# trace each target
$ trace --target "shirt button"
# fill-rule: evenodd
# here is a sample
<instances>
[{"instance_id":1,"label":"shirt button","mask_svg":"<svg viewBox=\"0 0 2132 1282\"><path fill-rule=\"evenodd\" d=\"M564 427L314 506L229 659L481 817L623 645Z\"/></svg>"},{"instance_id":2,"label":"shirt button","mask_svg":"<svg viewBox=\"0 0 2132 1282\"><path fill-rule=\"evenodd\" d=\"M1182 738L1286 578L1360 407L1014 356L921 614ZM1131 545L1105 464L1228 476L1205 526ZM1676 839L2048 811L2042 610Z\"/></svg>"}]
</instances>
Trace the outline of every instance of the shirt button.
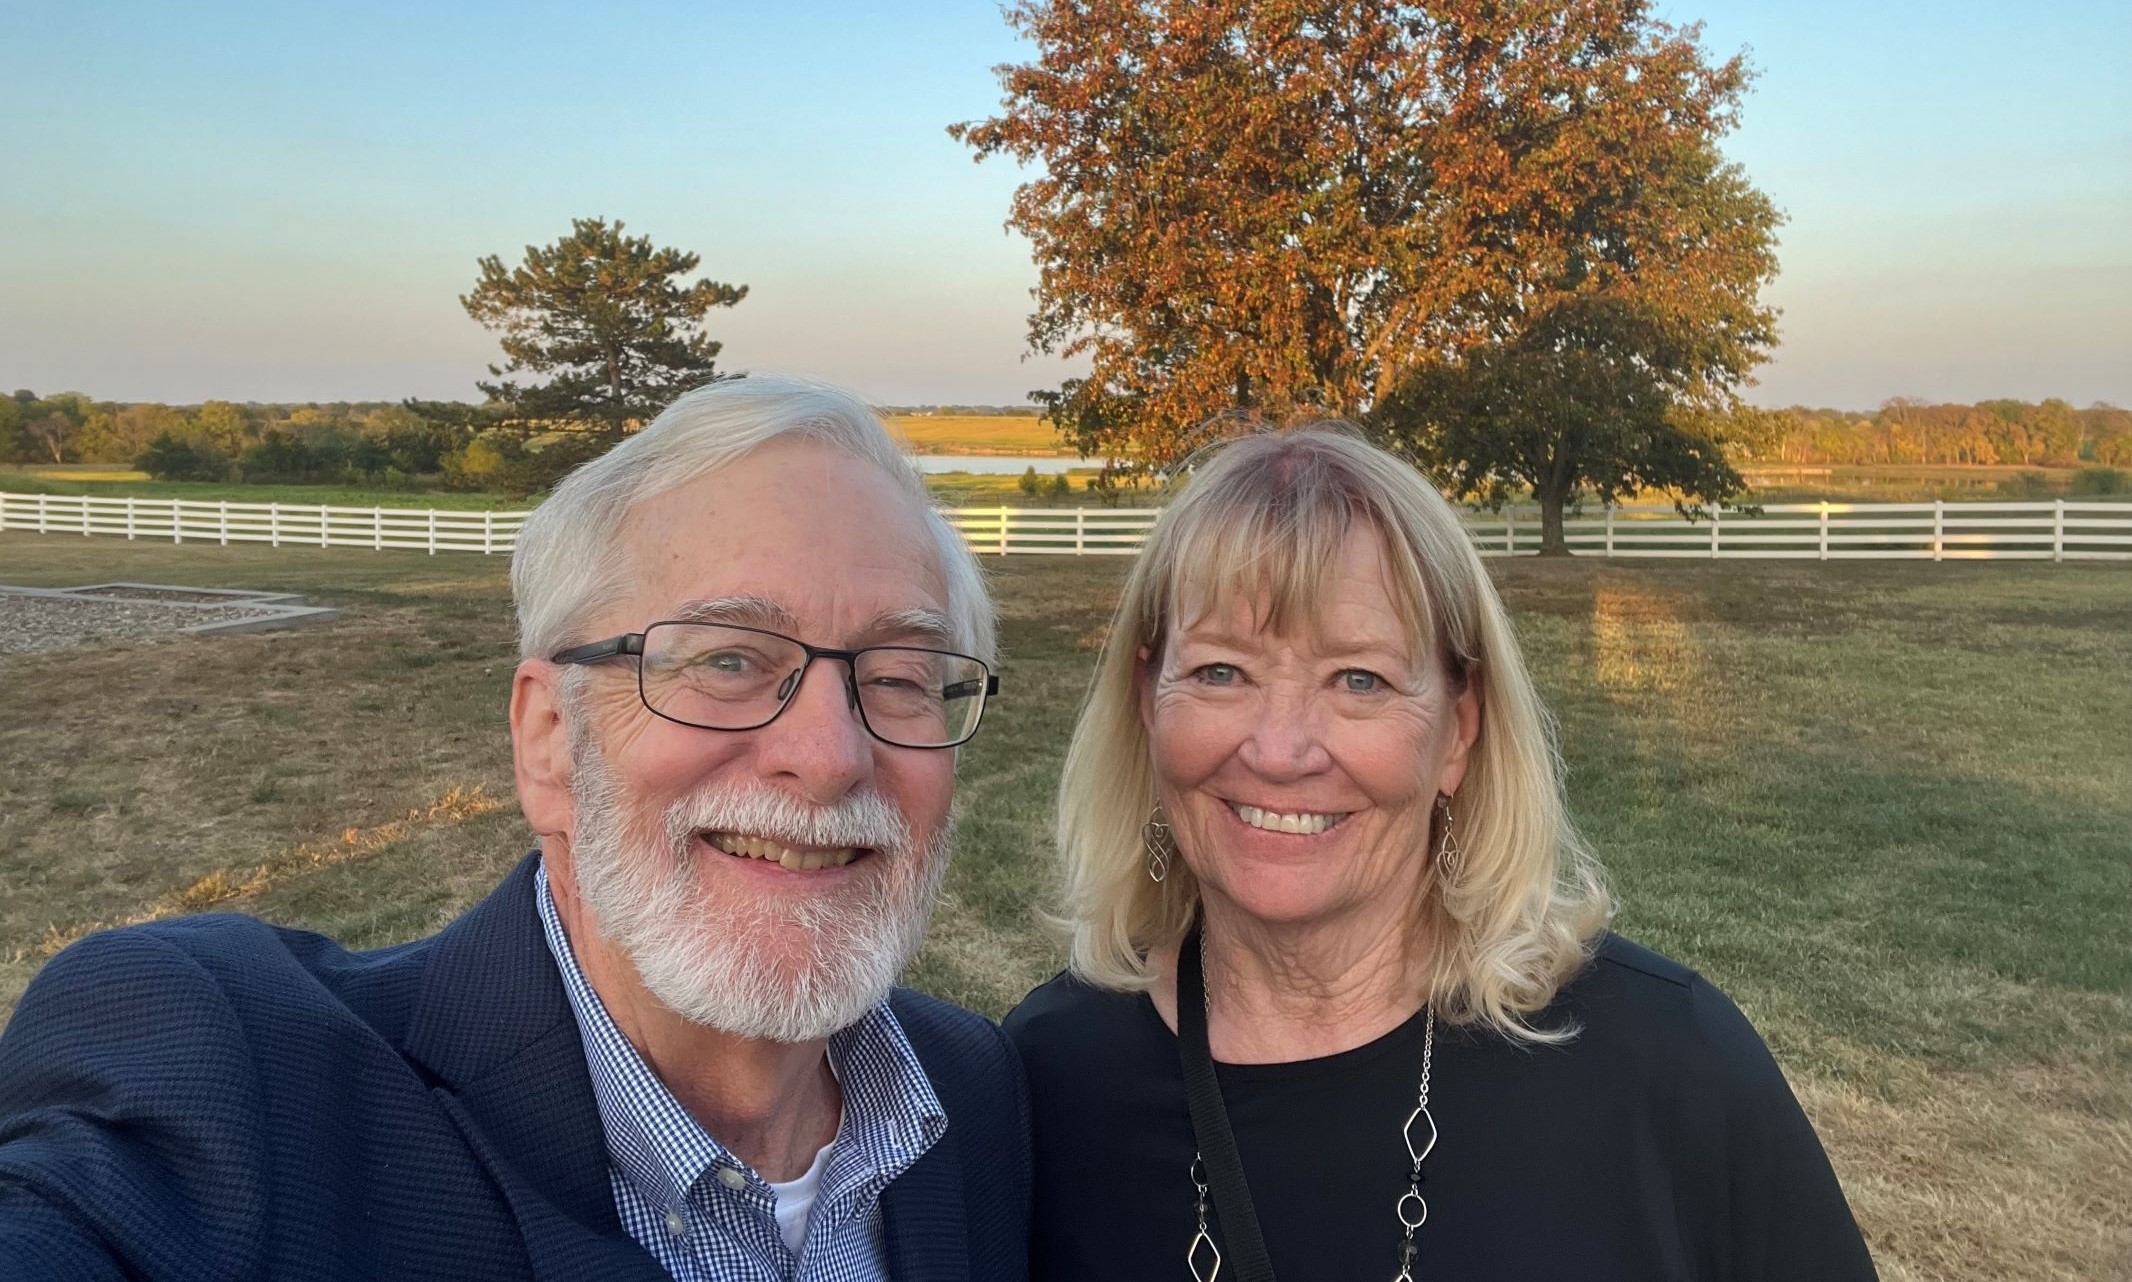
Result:
<instances>
[{"instance_id":1,"label":"shirt button","mask_svg":"<svg viewBox=\"0 0 2132 1282\"><path fill-rule=\"evenodd\" d=\"M665 1226L671 1235L677 1237L685 1237L687 1233L687 1225L684 1217L678 1209L669 1209L665 1216Z\"/></svg>"},{"instance_id":2,"label":"shirt button","mask_svg":"<svg viewBox=\"0 0 2132 1282\"><path fill-rule=\"evenodd\" d=\"M716 1173L716 1178L729 1189L738 1191L747 1188L747 1180L745 1174L737 1168L732 1166L721 1166Z\"/></svg>"}]
</instances>

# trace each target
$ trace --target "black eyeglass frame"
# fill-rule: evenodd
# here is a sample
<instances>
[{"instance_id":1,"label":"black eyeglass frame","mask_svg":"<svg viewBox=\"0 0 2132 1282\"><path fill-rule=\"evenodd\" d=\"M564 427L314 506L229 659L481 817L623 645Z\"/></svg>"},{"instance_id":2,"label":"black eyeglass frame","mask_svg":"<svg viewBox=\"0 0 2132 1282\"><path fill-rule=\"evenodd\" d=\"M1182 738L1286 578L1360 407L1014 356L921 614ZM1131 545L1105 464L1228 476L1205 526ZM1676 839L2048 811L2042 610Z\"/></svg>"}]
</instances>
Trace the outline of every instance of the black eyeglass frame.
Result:
<instances>
[{"instance_id":1,"label":"black eyeglass frame","mask_svg":"<svg viewBox=\"0 0 2132 1282\"><path fill-rule=\"evenodd\" d=\"M982 659L954 652L919 646L895 645L869 646L853 650L819 647L769 629L700 620L658 620L639 631L564 649L551 656L550 662L580 666L628 656L638 657L636 683L641 704L652 714L676 724L713 731L739 733L763 728L773 723L789 707L813 662L820 657L839 661L846 667L844 682L848 705L871 738L893 747L923 751L960 747L972 740L980 727L987 702L999 693L1000 679ZM645 689L643 657L648 633L663 626L716 627L763 636L790 643L805 652L806 660L780 683L781 695L776 710L763 720L752 725L735 727L709 726L670 715L654 707ZM917 745L890 740L871 725L856 683L856 663L861 656L874 650L943 655L973 663L984 671L977 717L963 737L949 743ZM956 682L945 688L943 695L966 696L974 682Z\"/></svg>"}]
</instances>

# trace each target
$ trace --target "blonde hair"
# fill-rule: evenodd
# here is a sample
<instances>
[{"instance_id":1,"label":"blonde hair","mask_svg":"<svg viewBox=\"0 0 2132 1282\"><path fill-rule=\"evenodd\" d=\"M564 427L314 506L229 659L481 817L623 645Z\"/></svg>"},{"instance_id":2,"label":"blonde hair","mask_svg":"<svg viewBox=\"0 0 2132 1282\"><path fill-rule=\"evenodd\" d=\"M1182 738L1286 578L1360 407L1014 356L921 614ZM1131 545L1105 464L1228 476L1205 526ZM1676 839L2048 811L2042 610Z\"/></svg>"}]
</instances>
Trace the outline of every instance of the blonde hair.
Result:
<instances>
[{"instance_id":1,"label":"blonde hair","mask_svg":"<svg viewBox=\"0 0 2132 1282\"><path fill-rule=\"evenodd\" d=\"M1566 814L1552 723L1531 685L1503 606L1454 509L1414 467L1359 439L1342 424L1320 424L1247 436L1210 450L1156 524L1128 578L1063 767L1057 818L1074 973L1100 987L1136 991L1151 983L1148 953L1181 943L1194 917L1198 885L1180 859L1160 884L1146 875L1141 831L1156 801L1154 770L1140 710L1136 659L1142 648L1159 657L1170 629L1238 592L1264 600L1263 625L1276 632L1314 616L1326 566L1336 562L1350 533L1364 529L1380 536L1411 644L1476 686L1482 719L1463 782L1449 804L1462 859L1447 885L1433 865L1422 883L1414 964L1429 976L1430 999L1446 1021L1486 1025L1514 1038L1550 1042L1568 1034L1530 1023L1583 961L1612 910L1601 872Z\"/></svg>"}]
</instances>

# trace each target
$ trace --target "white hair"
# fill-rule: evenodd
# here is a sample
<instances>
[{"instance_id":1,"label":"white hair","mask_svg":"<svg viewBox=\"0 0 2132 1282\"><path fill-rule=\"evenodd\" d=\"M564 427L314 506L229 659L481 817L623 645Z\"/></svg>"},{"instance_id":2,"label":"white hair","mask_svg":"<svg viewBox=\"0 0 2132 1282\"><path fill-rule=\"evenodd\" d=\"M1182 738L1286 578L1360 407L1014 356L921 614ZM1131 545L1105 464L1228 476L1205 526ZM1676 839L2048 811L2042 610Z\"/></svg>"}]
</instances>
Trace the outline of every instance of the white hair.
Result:
<instances>
[{"instance_id":1,"label":"white hair","mask_svg":"<svg viewBox=\"0 0 2132 1282\"><path fill-rule=\"evenodd\" d=\"M625 597L633 580L627 549L618 536L634 506L715 470L782 436L805 436L875 464L903 488L933 537L947 594L946 606L958 648L990 663L995 657L996 623L979 564L963 538L933 503L919 474L884 423L862 400L838 388L789 376L753 375L715 382L681 396L644 428L601 456L572 471L528 518L517 537L510 576L519 624L521 658L540 658L593 638L577 635L590 619Z\"/></svg>"}]
</instances>

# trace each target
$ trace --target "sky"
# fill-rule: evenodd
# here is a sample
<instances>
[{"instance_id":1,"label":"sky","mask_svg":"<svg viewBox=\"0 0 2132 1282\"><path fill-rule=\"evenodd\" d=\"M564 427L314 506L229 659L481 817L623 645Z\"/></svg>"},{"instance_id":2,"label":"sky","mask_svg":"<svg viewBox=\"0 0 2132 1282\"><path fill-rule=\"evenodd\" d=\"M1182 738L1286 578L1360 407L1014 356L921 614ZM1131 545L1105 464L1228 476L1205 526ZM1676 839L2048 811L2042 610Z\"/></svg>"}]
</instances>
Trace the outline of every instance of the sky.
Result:
<instances>
[{"instance_id":1,"label":"sky","mask_svg":"<svg viewBox=\"0 0 2132 1282\"><path fill-rule=\"evenodd\" d=\"M704 276L750 287L739 307L713 315L726 369L807 373L849 385L880 404L1017 403L1072 371L1023 343L1036 273L1025 242L1002 228L1019 173L1010 161L975 162L944 128L997 110L996 64L1028 57L993 3L406 3L115 3L102 0L6 0L0 40L13 53L0 84L0 385L121 400L471 399L497 345L459 306L482 257L555 241L574 217L603 216L702 256ZM1747 397L1762 404L1869 408L1894 395L1965 401L1997 396L2132 404L2132 5L2119 0L2038 0L2033 5L1659 0L1667 19L1699 22L1715 55L1747 50L1761 75L1726 150L1786 213L1779 278L1764 297L1782 310L1782 344Z\"/></svg>"}]
</instances>

